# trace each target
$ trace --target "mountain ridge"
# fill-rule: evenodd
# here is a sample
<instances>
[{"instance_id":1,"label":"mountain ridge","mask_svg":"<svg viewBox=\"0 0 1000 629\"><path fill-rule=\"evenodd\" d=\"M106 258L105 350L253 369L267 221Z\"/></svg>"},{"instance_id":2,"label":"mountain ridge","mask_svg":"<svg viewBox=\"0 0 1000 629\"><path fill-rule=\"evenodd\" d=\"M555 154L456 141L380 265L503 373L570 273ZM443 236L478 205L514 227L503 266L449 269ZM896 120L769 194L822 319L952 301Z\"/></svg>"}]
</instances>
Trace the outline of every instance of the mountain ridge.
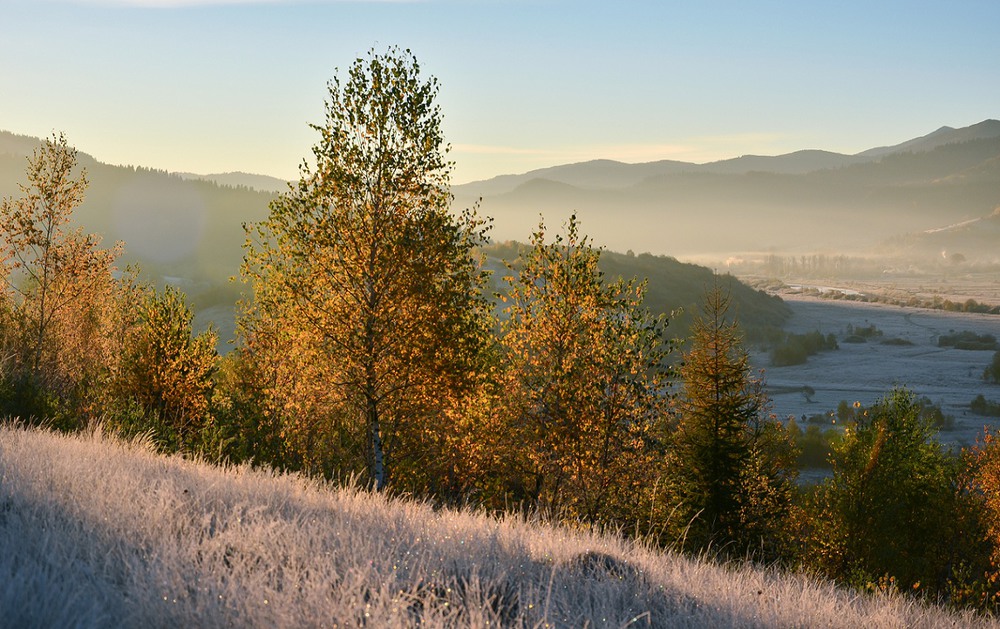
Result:
<instances>
[{"instance_id":1,"label":"mountain ridge","mask_svg":"<svg viewBox=\"0 0 1000 629\"><path fill-rule=\"evenodd\" d=\"M618 251L647 251L656 255L686 256L723 255L752 251L869 251L892 237L960 223L990 214L1000 203L1000 121L991 119L963 128L942 127L929 134L899 144L881 156L857 157L812 148L777 156L746 156L700 165L670 160L633 164L603 159L551 167L487 180L487 191L477 190L474 184L454 185L455 207L471 207L482 196L481 213L495 217L492 235L496 240L523 240L537 226L540 214L554 227L575 211L596 244ZM246 178L288 187L278 179L243 173L223 173L205 176L105 164L80 151L79 162L90 170L91 185L77 222L105 235L107 241L126 240L126 261L139 260L150 271L170 270L169 275L227 277L236 274L245 237L241 225L264 218L275 191L258 192ZM24 157L41 140L0 131L0 196L18 196L25 165Z\"/></svg>"},{"instance_id":2,"label":"mountain ridge","mask_svg":"<svg viewBox=\"0 0 1000 629\"><path fill-rule=\"evenodd\" d=\"M633 165L618 162L596 161L532 171L519 176L511 176L453 187L457 206L470 206L479 198L481 211L495 218L494 234L500 239L515 239L544 215L549 224L558 224L575 211L597 244L619 251L628 249L680 256L714 256L721 260L733 253L776 251L795 253L831 251L866 255L879 252L882 243L895 236L950 225L990 214L1000 203L1000 121L989 120L961 129L943 128L874 155L858 157L811 149L778 156L747 156L700 165L664 161ZM617 187L592 183L618 181ZM599 170L612 173L601 179Z\"/></svg>"},{"instance_id":3,"label":"mountain ridge","mask_svg":"<svg viewBox=\"0 0 1000 629\"><path fill-rule=\"evenodd\" d=\"M622 179L630 177L624 173L674 174L686 172L718 172L730 174L741 174L757 171L785 174L805 174L816 171L874 161L885 156L905 152L926 152L941 146L972 140L1000 137L1000 120L988 119L967 127L955 128L944 126L928 134L895 145L871 148L852 155L817 149L802 149L789 153L772 156L750 154L701 164L674 160L658 160L647 162L631 163L605 159L597 159L536 169L519 174L506 174L487 179L452 186L462 191L482 188L492 195L503 189L512 189L527 179L544 178L574 185L588 181L587 174L591 176L596 168L605 165L616 170ZM801 162L806 158L820 163L815 168ZM644 177L637 174L631 174L635 184ZM591 183L588 187L596 188L605 187Z\"/></svg>"}]
</instances>

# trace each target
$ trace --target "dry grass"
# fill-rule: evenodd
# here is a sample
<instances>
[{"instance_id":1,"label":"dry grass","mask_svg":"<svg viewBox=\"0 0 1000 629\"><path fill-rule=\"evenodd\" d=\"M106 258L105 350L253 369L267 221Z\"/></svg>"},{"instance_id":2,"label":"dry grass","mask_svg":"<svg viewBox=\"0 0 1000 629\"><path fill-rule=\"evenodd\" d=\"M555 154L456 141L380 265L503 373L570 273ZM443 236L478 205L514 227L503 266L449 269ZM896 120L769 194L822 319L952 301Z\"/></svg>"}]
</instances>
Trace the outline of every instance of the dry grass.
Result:
<instances>
[{"instance_id":1,"label":"dry grass","mask_svg":"<svg viewBox=\"0 0 1000 629\"><path fill-rule=\"evenodd\" d=\"M394 499L245 467L220 468L175 457L160 457L144 443L123 443L97 432L68 436L7 426L0 428L0 625L14 627L292 627L337 626L401 627L914 627L969 626L975 618L953 615L900 598L860 596L808 578L746 567L729 568L636 547L616 538L546 526L513 518L497 520L469 512L437 511L419 502Z\"/></svg>"}]
</instances>

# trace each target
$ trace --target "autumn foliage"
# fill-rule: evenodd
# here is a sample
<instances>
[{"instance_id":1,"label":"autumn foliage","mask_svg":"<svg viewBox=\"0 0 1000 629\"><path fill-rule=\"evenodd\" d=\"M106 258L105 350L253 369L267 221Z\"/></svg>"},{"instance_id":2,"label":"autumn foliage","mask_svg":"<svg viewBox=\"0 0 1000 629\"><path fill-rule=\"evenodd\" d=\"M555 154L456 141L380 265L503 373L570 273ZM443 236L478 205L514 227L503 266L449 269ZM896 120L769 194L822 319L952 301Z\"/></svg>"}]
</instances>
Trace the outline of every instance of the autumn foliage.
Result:
<instances>
[{"instance_id":1,"label":"autumn foliage","mask_svg":"<svg viewBox=\"0 0 1000 629\"><path fill-rule=\"evenodd\" d=\"M272 204L269 219L254 229L243 274L254 289L254 301L240 322L248 358L280 385L267 392L269 411L279 413L289 445L305 460L321 466L329 443L347 445L337 452L351 471L363 470L379 490L394 484L415 489L432 488L439 480L427 475L449 456L447 436L449 418L474 386L487 331L482 286L484 278L473 248L483 241L483 223L470 212L452 216L439 108L434 103L437 82L420 78L418 64L409 53L394 51L354 63L343 86L337 78L330 82L326 124L316 127L321 139L314 149L315 167L304 166L299 184Z\"/></svg>"},{"instance_id":2,"label":"autumn foliage","mask_svg":"<svg viewBox=\"0 0 1000 629\"><path fill-rule=\"evenodd\" d=\"M208 417L209 377L215 358L214 332L192 339L191 315L180 294L170 290L160 293L139 282L133 270L118 271L114 263L124 244L106 250L99 248L100 237L69 227L74 209L82 201L87 182L86 173L77 168L76 152L59 134L44 143L27 162L27 181L19 199L5 199L0 207L0 276L5 290L0 295L0 340L3 344L2 396L4 412L27 420L51 423L64 428L77 428L97 419L139 433L158 425L160 436L176 448L193 445Z\"/></svg>"},{"instance_id":3,"label":"autumn foliage","mask_svg":"<svg viewBox=\"0 0 1000 629\"><path fill-rule=\"evenodd\" d=\"M648 500L661 457L658 439L665 417L670 370L667 360L673 344L665 337L667 319L651 315L643 306L644 285L634 281L605 283L597 266L600 254L579 231L579 223L571 217L564 236L559 234L547 242L544 225L539 226L524 257L511 266L507 303L499 324L499 349L501 364L496 381L500 391L495 412L500 414L501 451L511 500L573 519L614 522L632 521Z\"/></svg>"},{"instance_id":4,"label":"autumn foliage","mask_svg":"<svg viewBox=\"0 0 1000 629\"><path fill-rule=\"evenodd\" d=\"M607 281L598 266L603 251L590 243L575 215L553 236L543 222L511 261L493 296L480 252L490 225L472 210L453 212L437 82L423 77L411 52L392 49L359 60L332 82L312 161L302 166L300 180L272 203L266 221L248 226L235 350L219 357L214 328L195 335L192 312L180 291L143 283L139 270L115 268L122 244L102 250L99 237L68 226L88 182L64 136L49 139L28 161L23 195L0 206L0 412L69 430L97 421L123 435L149 434L158 447L234 462L252 462L334 479L355 479L377 491L413 494L434 502L540 515L576 526L608 527L651 542L718 558L762 560L809 570L862 589L905 589L933 599L995 611L1000 601L1000 450L994 433L960 457L938 444L912 393L895 391L868 410L858 408L832 455L832 478L812 490L795 487L796 450L783 424L771 415L761 374L753 373L724 281L708 288L682 353L668 334L668 318L653 316L645 305L646 283L633 280Z\"/></svg>"}]
</instances>

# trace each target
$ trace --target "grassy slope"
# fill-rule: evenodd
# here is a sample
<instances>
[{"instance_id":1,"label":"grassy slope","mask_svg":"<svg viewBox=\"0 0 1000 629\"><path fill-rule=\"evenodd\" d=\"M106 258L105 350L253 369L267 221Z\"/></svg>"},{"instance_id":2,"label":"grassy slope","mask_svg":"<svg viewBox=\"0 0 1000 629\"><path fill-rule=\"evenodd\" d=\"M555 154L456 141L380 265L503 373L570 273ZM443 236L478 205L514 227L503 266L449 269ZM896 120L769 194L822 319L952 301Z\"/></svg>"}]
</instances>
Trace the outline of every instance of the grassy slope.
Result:
<instances>
[{"instance_id":1,"label":"grassy slope","mask_svg":"<svg viewBox=\"0 0 1000 629\"><path fill-rule=\"evenodd\" d=\"M0 616L7 627L179 626L430 626L604 626L617 627L802 626L847 627L964 626L972 621L899 599L862 597L801 577L747 568L728 569L670 554L634 548L617 539L509 519L497 520L466 512L437 511L413 501L387 499L355 490L341 490L300 478L244 468L222 469L191 461L157 456L144 444L124 444L97 433L69 436L0 426ZM607 554L593 561L580 560L587 551Z\"/></svg>"}]
</instances>

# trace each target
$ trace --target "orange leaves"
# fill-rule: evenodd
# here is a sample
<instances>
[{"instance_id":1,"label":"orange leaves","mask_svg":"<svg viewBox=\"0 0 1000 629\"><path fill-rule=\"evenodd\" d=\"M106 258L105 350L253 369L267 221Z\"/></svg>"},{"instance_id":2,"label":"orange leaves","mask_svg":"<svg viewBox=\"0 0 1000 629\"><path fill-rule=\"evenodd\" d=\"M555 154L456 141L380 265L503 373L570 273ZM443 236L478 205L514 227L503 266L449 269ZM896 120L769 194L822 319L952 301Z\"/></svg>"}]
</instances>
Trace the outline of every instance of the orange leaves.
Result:
<instances>
[{"instance_id":1,"label":"orange leaves","mask_svg":"<svg viewBox=\"0 0 1000 629\"><path fill-rule=\"evenodd\" d=\"M643 293L631 284L605 285L597 265L600 255L581 234L574 215L567 226L567 233L546 244L544 224L533 234L532 249L524 254L511 278L506 318L500 325L503 366L500 385L511 456L523 474L517 485L534 486L527 497L539 506L565 510L564 515L589 519L622 518L626 511L610 487L631 482L651 469L647 436L664 416L664 387L669 371L664 362L670 347L662 336L665 320L652 318L641 304Z\"/></svg>"},{"instance_id":2,"label":"orange leaves","mask_svg":"<svg viewBox=\"0 0 1000 629\"><path fill-rule=\"evenodd\" d=\"M191 326L192 314L180 292L168 286L161 294L147 288L137 288L134 297L135 318L127 328L121 362L114 385L116 394L121 399L133 400L152 421L160 422L173 435L158 435L161 439L176 440L180 443L191 443L208 420L209 406L213 388L212 376L217 358L215 347L217 336L213 329L194 337Z\"/></svg>"},{"instance_id":3,"label":"orange leaves","mask_svg":"<svg viewBox=\"0 0 1000 629\"><path fill-rule=\"evenodd\" d=\"M1000 572L1000 440L995 432L987 431L968 457L968 468L971 472L973 486L982 501L982 515L992 553L992 568Z\"/></svg>"},{"instance_id":4,"label":"orange leaves","mask_svg":"<svg viewBox=\"0 0 1000 629\"><path fill-rule=\"evenodd\" d=\"M481 293L485 276L472 249L485 238L485 223L469 211L456 218L449 212L448 165L440 125L440 111L433 103L436 81L421 79L413 55L392 48L385 56L373 53L352 65L344 84L335 78L330 84L326 120L314 149L315 169L304 168L299 186L272 203L268 220L258 227L246 255L243 277L254 286L255 300L241 319L241 335L262 370L275 376L277 386L268 390L269 403L283 410L289 437L303 458L314 459L318 452L337 451L339 459L327 463L345 470L366 466L380 488L395 473L402 487L422 488L431 482L437 461L452 461L450 414L465 401L480 377L481 353L487 345L488 307Z\"/></svg>"},{"instance_id":5,"label":"orange leaves","mask_svg":"<svg viewBox=\"0 0 1000 629\"><path fill-rule=\"evenodd\" d=\"M73 412L94 406L92 401L83 399L85 389L98 381L109 357L109 340L104 336L111 317L115 281L112 276L114 262L121 251L120 244L107 251L99 249L100 238L78 230L67 230L74 209L82 201L87 182L85 171L76 175L76 151L67 144L64 135L55 135L34 152L26 172L28 183L21 186L23 196L17 200L5 199L0 206L0 280L15 315L17 328L15 377ZM56 412L54 408L38 409L25 407L14 411L27 414Z\"/></svg>"}]
</instances>

